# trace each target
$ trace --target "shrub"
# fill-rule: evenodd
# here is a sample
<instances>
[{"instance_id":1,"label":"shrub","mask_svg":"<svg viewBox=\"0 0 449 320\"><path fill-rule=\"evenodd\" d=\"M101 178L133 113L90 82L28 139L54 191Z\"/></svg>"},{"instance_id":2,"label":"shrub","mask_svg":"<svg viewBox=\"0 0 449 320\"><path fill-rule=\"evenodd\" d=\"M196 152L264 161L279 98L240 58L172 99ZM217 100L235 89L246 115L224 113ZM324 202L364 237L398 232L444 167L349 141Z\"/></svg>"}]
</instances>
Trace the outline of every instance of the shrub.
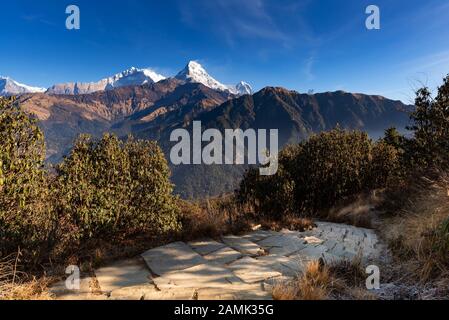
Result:
<instances>
[{"instance_id":1,"label":"shrub","mask_svg":"<svg viewBox=\"0 0 449 320\"><path fill-rule=\"evenodd\" d=\"M366 187L369 189L374 189L394 184L402 179L404 175L403 168L401 165L400 151L395 147L388 144L381 140L372 145L371 156L368 181Z\"/></svg>"},{"instance_id":2,"label":"shrub","mask_svg":"<svg viewBox=\"0 0 449 320\"><path fill-rule=\"evenodd\" d=\"M257 171L249 170L244 177L237 192L237 198L242 202L249 202L262 214L280 218L290 214L313 216L317 215L349 197L384 186L394 177L399 165L397 150L381 141L374 143L368 138L367 134L359 131L347 131L337 128L328 132L323 132L296 146L289 146L279 154L279 169L276 175L270 176L259 176Z\"/></svg>"},{"instance_id":3,"label":"shrub","mask_svg":"<svg viewBox=\"0 0 449 320\"><path fill-rule=\"evenodd\" d=\"M47 249L49 236L52 230L54 220L47 200L49 193L46 176L43 167L45 152L44 138L35 121L29 118L15 103L13 98L0 98L0 244L0 256L15 252L20 248L25 259L37 259L43 251Z\"/></svg>"},{"instance_id":4,"label":"shrub","mask_svg":"<svg viewBox=\"0 0 449 320\"><path fill-rule=\"evenodd\" d=\"M93 141L89 136L82 136L76 143L70 155L51 173L44 169L45 149L44 138L35 121L29 117L14 103L14 99L2 99L0 106L0 257L20 252L21 263L28 266L43 262L46 259L63 257L85 240L103 241L124 240L129 236L144 233L152 237L163 235L171 231L178 231L180 227L177 200L172 194L173 187L169 180L169 169L163 154L155 142L140 141L129 138L125 143L112 135L105 135L100 141Z\"/></svg>"},{"instance_id":5,"label":"shrub","mask_svg":"<svg viewBox=\"0 0 449 320\"><path fill-rule=\"evenodd\" d=\"M295 182L295 206L301 212L308 212L315 215L322 209L329 208L343 198L361 192L364 188L369 169L371 144L367 134L357 131L347 132L338 128L311 137L308 141L304 143L303 150L295 161L296 166L292 175Z\"/></svg>"},{"instance_id":6,"label":"shrub","mask_svg":"<svg viewBox=\"0 0 449 320\"><path fill-rule=\"evenodd\" d=\"M291 176L294 166L294 161L301 151L302 145L289 145L280 152L278 159L279 166L276 175L272 176L260 176L258 168L250 168L245 174L236 193L236 200L241 204L245 203L248 206L253 209L254 213L276 219L280 220L285 216L294 212L294 196L295 182Z\"/></svg>"},{"instance_id":7,"label":"shrub","mask_svg":"<svg viewBox=\"0 0 449 320\"><path fill-rule=\"evenodd\" d=\"M82 136L77 140L71 153L57 168L58 182L58 191L60 202L57 209L61 220L67 222L66 226L72 230L70 237L79 240L124 238L135 233L150 232L157 234L178 230L178 210L175 199L172 194L172 186L169 180L169 168L162 152L155 142L139 141L130 138L124 143L111 134L105 134L100 141L94 141L88 136Z\"/></svg>"}]
</instances>

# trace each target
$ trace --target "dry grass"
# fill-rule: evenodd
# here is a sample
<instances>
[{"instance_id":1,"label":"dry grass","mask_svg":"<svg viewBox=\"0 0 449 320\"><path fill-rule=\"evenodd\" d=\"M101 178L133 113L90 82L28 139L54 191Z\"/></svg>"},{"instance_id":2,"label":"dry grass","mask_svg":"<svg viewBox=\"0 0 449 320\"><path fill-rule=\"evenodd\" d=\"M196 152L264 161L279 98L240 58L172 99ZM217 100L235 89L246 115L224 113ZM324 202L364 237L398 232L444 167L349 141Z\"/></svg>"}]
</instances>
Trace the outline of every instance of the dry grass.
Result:
<instances>
[{"instance_id":1,"label":"dry grass","mask_svg":"<svg viewBox=\"0 0 449 320\"><path fill-rule=\"evenodd\" d=\"M275 231L279 231L285 228L289 230L295 231L299 231L301 232L313 229L316 225L314 224L312 219L308 218L303 218L291 216L287 216L280 220L275 220L266 218L262 218L254 221L260 225L264 229Z\"/></svg>"},{"instance_id":2,"label":"dry grass","mask_svg":"<svg viewBox=\"0 0 449 320\"><path fill-rule=\"evenodd\" d=\"M381 191L374 191L368 194L361 194L353 198L349 199L330 209L324 216L326 221L349 224L358 227L369 228L373 228L373 219L375 218L373 209L377 207L382 202L382 195Z\"/></svg>"},{"instance_id":3,"label":"dry grass","mask_svg":"<svg viewBox=\"0 0 449 320\"><path fill-rule=\"evenodd\" d=\"M402 203L401 209L397 211L395 215L388 216L383 222L381 230L395 257L407 274L412 275L413 282L419 279L422 282L449 278L449 175L440 173L435 177L418 179L408 190L403 190L402 199L398 202L398 194L394 194L396 202Z\"/></svg>"},{"instance_id":4,"label":"dry grass","mask_svg":"<svg viewBox=\"0 0 449 320\"><path fill-rule=\"evenodd\" d=\"M364 286L367 277L362 261L362 255L358 255L351 260L344 260L330 264L329 269L330 273L334 275L335 277L344 281L347 286L355 288Z\"/></svg>"},{"instance_id":5,"label":"dry grass","mask_svg":"<svg viewBox=\"0 0 449 320\"><path fill-rule=\"evenodd\" d=\"M324 300L331 299L332 294L336 291L341 291L344 287L344 283L339 279L332 275L328 266L319 261L311 261L306 266L304 274L298 277L293 281L289 283L284 283L276 284L273 289L273 296L275 300Z\"/></svg>"},{"instance_id":6,"label":"dry grass","mask_svg":"<svg viewBox=\"0 0 449 320\"><path fill-rule=\"evenodd\" d=\"M281 282L275 285L273 289L273 297L277 300L329 300L340 299L363 300L372 300L377 298L364 288L366 276L362 267L360 258L357 258L352 261L343 261L326 265L321 261L315 261L309 262L305 269L305 272L290 282Z\"/></svg>"},{"instance_id":7,"label":"dry grass","mask_svg":"<svg viewBox=\"0 0 449 320\"><path fill-rule=\"evenodd\" d=\"M239 234L253 230L254 226L259 226L264 229L279 231L285 228L291 230L304 231L312 229L315 226L312 219L289 216L283 217L283 220L276 220L261 216L256 215L253 208L247 206L239 206L232 195L216 198L212 198L199 202L194 202L179 200L179 204L182 214L181 220L183 228L181 236L181 240L189 240L207 237L216 238L226 234Z\"/></svg>"},{"instance_id":8,"label":"dry grass","mask_svg":"<svg viewBox=\"0 0 449 320\"><path fill-rule=\"evenodd\" d=\"M30 277L24 273L18 270L18 264L20 253L15 257L11 256L0 260L0 300L46 300L51 299L50 295L47 290L47 287L49 283L49 279L43 277L39 279L32 277Z\"/></svg>"},{"instance_id":9,"label":"dry grass","mask_svg":"<svg viewBox=\"0 0 449 320\"><path fill-rule=\"evenodd\" d=\"M214 198L199 202L191 202L179 200L179 204L182 214L181 220L183 228L181 236L182 240L190 240L207 237L217 238L222 235L231 233L238 234L250 230L252 223L252 216L248 214L249 210L238 206L231 195L226 197Z\"/></svg>"},{"instance_id":10,"label":"dry grass","mask_svg":"<svg viewBox=\"0 0 449 320\"><path fill-rule=\"evenodd\" d=\"M308 264L304 276L299 279L298 284L298 294L301 300L320 300L329 299L331 295L334 290L339 290L344 287L340 280L332 275L330 271L328 266L323 265L318 261L313 261Z\"/></svg>"}]
</instances>

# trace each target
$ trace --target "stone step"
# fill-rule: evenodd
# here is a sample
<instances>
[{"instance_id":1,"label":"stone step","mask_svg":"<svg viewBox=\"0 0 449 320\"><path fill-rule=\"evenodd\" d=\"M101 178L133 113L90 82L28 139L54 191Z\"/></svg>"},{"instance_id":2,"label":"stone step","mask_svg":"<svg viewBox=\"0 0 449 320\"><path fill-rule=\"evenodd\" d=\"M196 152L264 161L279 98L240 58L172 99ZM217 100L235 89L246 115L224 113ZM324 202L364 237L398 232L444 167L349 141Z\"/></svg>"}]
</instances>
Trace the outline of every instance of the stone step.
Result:
<instances>
[{"instance_id":1,"label":"stone step","mask_svg":"<svg viewBox=\"0 0 449 320\"><path fill-rule=\"evenodd\" d=\"M146 251L140 258L117 262L95 270L95 276L81 279L81 289L76 291L65 289L65 280L55 284L50 289L57 299L80 300L86 299L91 300L111 299L116 300L187 300L191 299L208 300L220 299L239 300L271 299L270 289L275 282L289 280L303 273L308 262L322 258L329 263L353 259L360 251L364 260L378 258L384 248L374 231L366 229L326 222L317 222L317 228L303 232L284 230L280 232L259 230L240 236L225 236L219 241L207 238L187 243L176 242Z\"/></svg>"},{"instance_id":2,"label":"stone step","mask_svg":"<svg viewBox=\"0 0 449 320\"><path fill-rule=\"evenodd\" d=\"M211 263L206 263L189 268L165 274L161 277L154 278L153 280L156 286L160 290L171 290L179 288L193 288L197 289L204 288L221 288L229 286L231 284L237 284L242 282L231 270L217 264Z\"/></svg>"},{"instance_id":3,"label":"stone step","mask_svg":"<svg viewBox=\"0 0 449 320\"><path fill-rule=\"evenodd\" d=\"M204 288L197 290L197 300L258 300L273 300L272 295L270 291L264 291L262 284L259 283L254 285L235 285L224 288Z\"/></svg>"},{"instance_id":4,"label":"stone step","mask_svg":"<svg viewBox=\"0 0 449 320\"><path fill-rule=\"evenodd\" d=\"M148 285L152 280L152 276L143 259L133 259L118 262L106 267L95 270L95 275L101 290L103 293L107 293L125 287L140 285Z\"/></svg>"},{"instance_id":5,"label":"stone step","mask_svg":"<svg viewBox=\"0 0 449 320\"><path fill-rule=\"evenodd\" d=\"M163 276L164 274L193 267L207 262L205 259L186 244L182 242L176 242L164 246L149 250L141 255L152 272L159 276Z\"/></svg>"},{"instance_id":6,"label":"stone step","mask_svg":"<svg viewBox=\"0 0 449 320\"><path fill-rule=\"evenodd\" d=\"M264 251L262 247L253 242L241 237L230 235L232 236L228 236L222 237L222 240L225 244L234 249L245 255L254 256L252 257L263 255Z\"/></svg>"},{"instance_id":7,"label":"stone step","mask_svg":"<svg viewBox=\"0 0 449 320\"><path fill-rule=\"evenodd\" d=\"M208 261L222 265L228 264L236 260L241 258L243 255L239 252L233 249L226 247L223 248L217 251L211 253L203 257Z\"/></svg>"},{"instance_id":8,"label":"stone step","mask_svg":"<svg viewBox=\"0 0 449 320\"><path fill-rule=\"evenodd\" d=\"M275 271L262 261L249 257L245 257L232 263L228 266L230 270L232 270L235 275L241 279L246 283L254 283L263 281L270 278L282 276L283 275L279 271Z\"/></svg>"},{"instance_id":9,"label":"stone step","mask_svg":"<svg viewBox=\"0 0 449 320\"><path fill-rule=\"evenodd\" d=\"M198 253L203 256L210 254L226 247L226 245L222 243L215 241L211 239L201 239L203 240L193 241L188 243L188 244L192 249Z\"/></svg>"}]
</instances>

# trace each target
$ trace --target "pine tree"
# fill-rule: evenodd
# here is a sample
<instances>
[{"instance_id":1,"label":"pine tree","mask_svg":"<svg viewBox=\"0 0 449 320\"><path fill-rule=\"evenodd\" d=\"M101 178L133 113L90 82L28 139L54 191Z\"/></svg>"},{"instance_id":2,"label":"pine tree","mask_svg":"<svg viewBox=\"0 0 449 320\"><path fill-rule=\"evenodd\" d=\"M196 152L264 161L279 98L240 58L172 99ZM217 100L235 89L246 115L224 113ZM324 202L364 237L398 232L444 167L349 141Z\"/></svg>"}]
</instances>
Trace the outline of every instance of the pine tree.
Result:
<instances>
[{"instance_id":1,"label":"pine tree","mask_svg":"<svg viewBox=\"0 0 449 320\"><path fill-rule=\"evenodd\" d=\"M449 165L449 74L444 80L443 85L439 87L437 97L433 98L428 88L423 88L417 91L417 96L415 102L416 109L411 115L411 119L414 124L407 129L414 131L414 138L412 142L412 148L410 156L413 160L414 165L424 168L434 166L438 166L445 167Z\"/></svg>"}]
</instances>

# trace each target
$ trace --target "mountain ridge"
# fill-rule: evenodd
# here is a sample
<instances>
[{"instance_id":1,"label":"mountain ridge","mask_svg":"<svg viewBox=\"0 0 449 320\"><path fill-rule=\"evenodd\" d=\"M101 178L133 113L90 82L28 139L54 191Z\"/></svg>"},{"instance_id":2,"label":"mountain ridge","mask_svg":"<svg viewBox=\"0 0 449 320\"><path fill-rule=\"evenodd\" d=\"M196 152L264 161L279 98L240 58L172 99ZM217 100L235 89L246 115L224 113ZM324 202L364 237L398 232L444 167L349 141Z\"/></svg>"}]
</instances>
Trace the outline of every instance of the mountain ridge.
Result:
<instances>
[{"instance_id":1,"label":"mountain ridge","mask_svg":"<svg viewBox=\"0 0 449 320\"><path fill-rule=\"evenodd\" d=\"M266 87L251 95L236 96L228 91L215 90L196 82L188 82L174 78L167 78L156 83L116 88L110 90L81 95L51 95L43 93L26 94L19 97L18 102L25 111L37 117L45 134L48 153L48 161L57 162L69 152L74 139L81 133L87 133L99 138L105 132L114 133L123 138L130 134L140 139L149 139L158 141L168 158L172 144L169 133L178 128L191 129L193 121L201 121L203 128L228 129L279 129L279 148L291 143L297 143L316 133L334 128L337 124L346 129L358 129L366 131L374 138L381 136L384 130L392 126L404 129L408 123L408 112L412 108L399 101L391 100L381 96L340 91L311 94L301 93L280 87ZM188 166L172 166L173 178L178 193L187 198L215 195L233 190L247 166Z\"/></svg>"},{"instance_id":2,"label":"mountain ridge","mask_svg":"<svg viewBox=\"0 0 449 320\"><path fill-rule=\"evenodd\" d=\"M121 72L94 82L70 82L55 84L46 89L42 88L33 87L21 84L9 78L4 78L0 77L0 96L19 95L29 93L46 93L52 95L81 95L104 91L109 91L116 88L131 86L136 86L154 83L167 79L166 77L149 68L138 68L132 67ZM236 95L253 94L252 86L246 82L242 81L235 85L224 85L208 74L202 65L195 61L189 61L185 67L173 77L167 77L180 80L185 82L200 83L212 89L230 93ZM3 78L5 82L2 89L2 82Z\"/></svg>"},{"instance_id":3,"label":"mountain ridge","mask_svg":"<svg viewBox=\"0 0 449 320\"><path fill-rule=\"evenodd\" d=\"M94 93L94 92L110 90L117 88L126 86L139 85L158 82L166 78L150 69L146 68L142 69L131 67L131 68L106 78L102 79L97 82L89 82L85 83L81 82L73 82L57 84L50 87L46 92L49 94L65 94L76 95Z\"/></svg>"},{"instance_id":4,"label":"mountain ridge","mask_svg":"<svg viewBox=\"0 0 449 320\"><path fill-rule=\"evenodd\" d=\"M6 77L0 76L0 96L8 96L24 94L29 93L36 93L43 92L47 89L44 88L29 86L18 82L8 77Z\"/></svg>"}]
</instances>

